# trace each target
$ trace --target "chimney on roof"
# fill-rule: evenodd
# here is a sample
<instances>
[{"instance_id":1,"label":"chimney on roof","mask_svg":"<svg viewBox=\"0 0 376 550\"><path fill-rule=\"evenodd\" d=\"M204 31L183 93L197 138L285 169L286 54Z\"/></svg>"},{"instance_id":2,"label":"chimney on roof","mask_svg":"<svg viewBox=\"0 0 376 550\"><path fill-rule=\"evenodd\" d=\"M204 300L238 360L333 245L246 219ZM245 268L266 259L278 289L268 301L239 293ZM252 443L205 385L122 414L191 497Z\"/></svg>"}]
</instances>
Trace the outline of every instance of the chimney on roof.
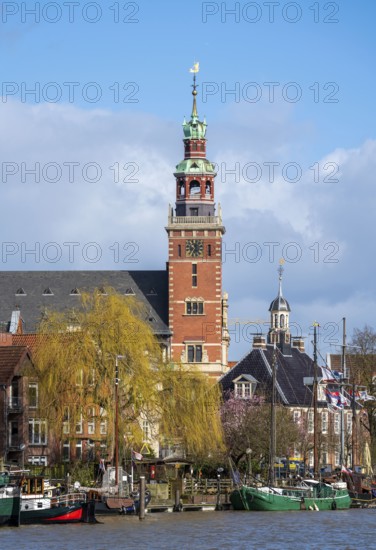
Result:
<instances>
[{"instance_id":1,"label":"chimney on roof","mask_svg":"<svg viewBox=\"0 0 376 550\"><path fill-rule=\"evenodd\" d=\"M253 339L253 349L266 349L266 341L265 337L260 335L256 335Z\"/></svg>"},{"instance_id":2,"label":"chimney on roof","mask_svg":"<svg viewBox=\"0 0 376 550\"><path fill-rule=\"evenodd\" d=\"M300 352L304 353L305 351L305 346L303 338L295 338L294 340L293 338L292 344L293 348L295 348L299 350Z\"/></svg>"}]
</instances>

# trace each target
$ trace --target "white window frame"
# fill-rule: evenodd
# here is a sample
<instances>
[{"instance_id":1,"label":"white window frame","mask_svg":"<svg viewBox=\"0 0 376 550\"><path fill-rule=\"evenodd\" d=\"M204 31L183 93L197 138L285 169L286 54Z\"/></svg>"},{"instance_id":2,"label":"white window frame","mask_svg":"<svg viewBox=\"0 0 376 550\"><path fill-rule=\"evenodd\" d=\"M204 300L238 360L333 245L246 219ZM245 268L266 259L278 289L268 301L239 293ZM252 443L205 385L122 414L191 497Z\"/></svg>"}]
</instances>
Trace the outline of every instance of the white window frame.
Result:
<instances>
[{"instance_id":1,"label":"white window frame","mask_svg":"<svg viewBox=\"0 0 376 550\"><path fill-rule=\"evenodd\" d=\"M235 385L235 396L239 398L249 399L251 398L253 393L252 389L252 385L251 382L241 381L243 382L236 382Z\"/></svg>"},{"instance_id":2,"label":"white window frame","mask_svg":"<svg viewBox=\"0 0 376 550\"><path fill-rule=\"evenodd\" d=\"M310 410L308 411L307 420L307 429L310 434L314 433L314 412Z\"/></svg>"},{"instance_id":3,"label":"white window frame","mask_svg":"<svg viewBox=\"0 0 376 550\"><path fill-rule=\"evenodd\" d=\"M87 425L88 435L94 435L95 433L95 407L93 406L88 408L88 420Z\"/></svg>"},{"instance_id":4,"label":"white window frame","mask_svg":"<svg viewBox=\"0 0 376 550\"><path fill-rule=\"evenodd\" d=\"M83 420L82 411L81 413L77 421L76 420L75 433L78 434L83 434Z\"/></svg>"},{"instance_id":5,"label":"white window frame","mask_svg":"<svg viewBox=\"0 0 376 550\"><path fill-rule=\"evenodd\" d=\"M340 433L340 413L336 412L335 414L334 412L334 431L335 435L339 435Z\"/></svg>"},{"instance_id":6,"label":"white window frame","mask_svg":"<svg viewBox=\"0 0 376 550\"><path fill-rule=\"evenodd\" d=\"M327 466L328 464L328 450L325 448L323 448L321 454L321 462L323 467Z\"/></svg>"},{"instance_id":7,"label":"white window frame","mask_svg":"<svg viewBox=\"0 0 376 550\"><path fill-rule=\"evenodd\" d=\"M70 432L70 413L68 405L66 408L65 406L65 411L63 425L63 434L69 434Z\"/></svg>"},{"instance_id":8,"label":"white window frame","mask_svg":"<svg viewBox=\"0 0 376 550\"><path fill-rule=\"evenodd\" d=\"M326 435L328 432L328 413L327 411L323 411L321 414L321 428L322 434Z\"/></svg>"},{"instance_id":9,"label":"white window frame","mask_svg":"<svg viewBox=\"0 0 376 550\"><path fill-rule=\"evenodd\" d=\"M340 466L340 451L337 450L334 452L334 456L335 466Z\"/></svg>"},{"instance_id":10,"label":"white window frame","mask_svg":"<svg viewBox=\"0 0 376 550\"><path fill-rule=\"evenodd\" d=\"M293 413L293 420L295 424L299 424L301 420L301 411L299 410L294 410Z\"/></svg>"},{"instance_id":11,"label":"white window frame","mask_svg":"<svg viewBox=\"0 0 376 550\"><path fill-rule=\"evenodd\" d=\"M35 418L29 418L28 427L29 425L29 446L46 445L48 441L47 428L47 421Z\"/></svg>"},{"instance_id":12,"label":"white window frame","mask_svg":"<svg viewBox=\"0 0 376 550\"><path fill-rule=\"evenodd\" d=\"M27 460L29 464L40 466L47 466L48 464L46 455L29 455Z\"/></svg>"},{"instance_id":13,"label":"white window frame","mask_svg":"<svg viewBox=\"0 0 376 550\"><path fill-rule=\"evenodd\" d=\"M347 434L352 434L352 413L347 413L346 416L346 424Z\"/></svg>"}]
</instances>

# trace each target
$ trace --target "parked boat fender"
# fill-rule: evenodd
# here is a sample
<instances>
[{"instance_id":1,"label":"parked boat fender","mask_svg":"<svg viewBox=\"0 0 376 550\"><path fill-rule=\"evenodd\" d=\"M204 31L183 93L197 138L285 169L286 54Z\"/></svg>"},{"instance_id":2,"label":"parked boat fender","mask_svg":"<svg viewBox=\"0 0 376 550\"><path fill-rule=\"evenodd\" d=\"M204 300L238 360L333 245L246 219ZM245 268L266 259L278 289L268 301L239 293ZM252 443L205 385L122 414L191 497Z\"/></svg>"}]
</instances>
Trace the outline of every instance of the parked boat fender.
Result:
<instances>
[{"instance_id":1,"label":"parked boat fender","mask_svg":"<svg viewBox=\"0 0 376 550\"><path fill-rule=\"evenodd\" d=\"M317 503L314 503L314 507L315 511L319 511L319 509L317 505L315 504Z\"/></svg>"},{"instance_id":2,"label":"parked boat fender","mask_svg":"<svg viewBox=\"0 0 376 550\"><path fill-rule=\"evenodd\" d=\"M331 506L332 510L336 510L337 508L337 504L333 499Z\"/></svg>"}]
</instances>

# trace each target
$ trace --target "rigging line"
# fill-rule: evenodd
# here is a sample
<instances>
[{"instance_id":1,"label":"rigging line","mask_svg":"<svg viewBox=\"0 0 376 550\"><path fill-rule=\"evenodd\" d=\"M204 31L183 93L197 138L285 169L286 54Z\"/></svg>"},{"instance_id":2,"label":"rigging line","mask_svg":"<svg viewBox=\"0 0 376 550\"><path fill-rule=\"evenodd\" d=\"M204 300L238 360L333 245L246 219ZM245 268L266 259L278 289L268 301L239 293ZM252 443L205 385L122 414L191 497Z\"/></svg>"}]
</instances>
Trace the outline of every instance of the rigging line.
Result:
<instances>
[{"instance_id":1,"label":"rigging line","mask_svg":"<svg viewBox=\"0 0 376 550\"><path fill-rule=\"evenodd\" d=\"M279 363L279 367L281 368L282 366L282 369L285 374L286 379L295 398L297 405L299 402L299 401L295 392L294 388L291 383L290 379L287 373L288 373L288 370L284 368L283 363L282 365L280 361ZM277 350L281 355L283 358L283 355L281 351L277 348Z\"/></svg>"}]
</instances>

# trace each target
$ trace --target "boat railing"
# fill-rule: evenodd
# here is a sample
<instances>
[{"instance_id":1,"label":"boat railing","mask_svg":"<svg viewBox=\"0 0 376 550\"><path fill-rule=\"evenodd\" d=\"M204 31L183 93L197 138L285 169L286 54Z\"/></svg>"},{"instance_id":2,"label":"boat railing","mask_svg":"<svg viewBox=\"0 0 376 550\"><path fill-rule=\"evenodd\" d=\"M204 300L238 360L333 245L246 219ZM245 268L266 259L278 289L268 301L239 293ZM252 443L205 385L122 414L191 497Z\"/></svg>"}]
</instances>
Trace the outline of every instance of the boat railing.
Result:
<instances>
[{"instance_id":1,"label":"boat railing","mask_svg":"<svg viewBox=\"0 0 376 550\"><path fill-rule=\"evenodd\" d=\"M78 503L86 502L87 497L86 493L82 492L71 492L73 493L69 493L54 497L53 496L53 501L56 506L69 506Z\"/></svg>"}]
</instances>

